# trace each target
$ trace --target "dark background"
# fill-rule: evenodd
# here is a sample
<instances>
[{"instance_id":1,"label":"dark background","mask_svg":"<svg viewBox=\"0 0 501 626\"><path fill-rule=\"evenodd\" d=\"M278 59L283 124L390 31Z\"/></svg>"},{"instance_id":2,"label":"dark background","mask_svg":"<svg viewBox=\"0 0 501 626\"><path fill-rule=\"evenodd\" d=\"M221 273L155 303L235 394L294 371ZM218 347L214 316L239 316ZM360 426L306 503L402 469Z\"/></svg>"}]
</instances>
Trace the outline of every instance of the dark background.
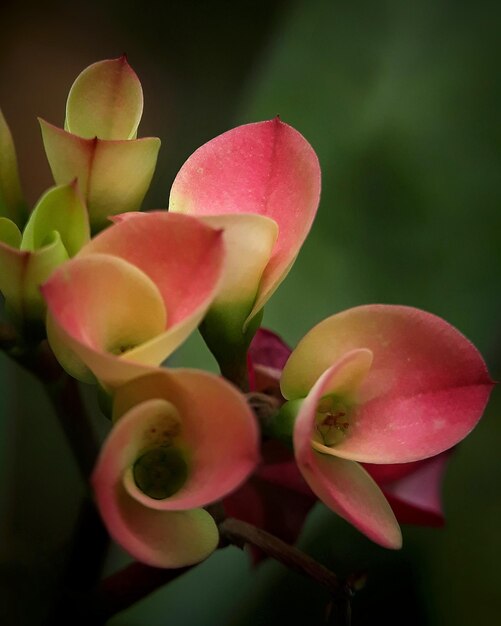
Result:
<instances>
[{"instance_id":1,"label":"dark background","mask_svg":"<svg viewBox=\"0 0 501 626\"><path fill-rule=\"evenodd\" d=\"M144 3L126 0L111 2L3 3L0 9L0 104L15 136L25 190L31 204L51 182L35 116L62 125L67 92L76 75L90 63L126 52L144 87L145 111L139 135L158 135L163 141L158 168L145 208L166 207L171 180L186 157L202 143L237 124L280 116L306 135L318 153L323 171L323 194L319 214L312 233L286 282L266 308L265 322L293 344L318 320L347 307L372 302L411 304L443 316L474 341L484 355L495 378L501 376L500 273L501 263L499 35L501 6L498 2L328 0ZM301 547L339 572L368 570L368 586L354 601L354 624L485 626L497 623L501 609L500 395L498 391L478 428L454 453L445 481L444 497L447 525L443 530L404 527L404 550L394 553L379 549L320 505L312 513L301 537ZM41 390L2 356L0 360L0 572L2 625L39 625L51 600L83 489L62 435ZM111 626L236 626L321 623L326 597L316 586L270 562L252 572L245 554L226 548L180 580L110 621ZM174 357L177 363L213 366L196 336ZM126 558L114 553L107 566L110 571Z\"/></svg>"}]
</instances>

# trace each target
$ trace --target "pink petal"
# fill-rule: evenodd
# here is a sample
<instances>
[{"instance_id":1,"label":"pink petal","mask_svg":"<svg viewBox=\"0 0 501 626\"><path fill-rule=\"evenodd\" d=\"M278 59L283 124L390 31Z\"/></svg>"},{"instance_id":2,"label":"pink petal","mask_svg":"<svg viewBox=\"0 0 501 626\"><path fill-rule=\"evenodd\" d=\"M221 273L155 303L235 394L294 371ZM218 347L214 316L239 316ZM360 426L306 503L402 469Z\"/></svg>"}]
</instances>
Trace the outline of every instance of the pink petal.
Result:
<instances>
[{"instance_id":1,"label":"pink petal","mask_svg":"<svg viewBox=\"0 0 501 626\"><path fill-rule=\"evenodd\" d=\"M151 509L138 502L128 494L118 476L104 474L99 463L93 475L93 484L98 508L110 535L132 556L139 561L155 567L176 568L194 564L206 558L216 549L219 539L217 527L212 517L203 509L174 512Z\"/></svg>"},{"instance_id":2,"label":"pink petal","mask_svg":"<svg viewBox=\"0 0 501 626\"><path fill-rule=\"evenodd\" d=\"M324 320L305 336L289 359L282 376L282 391L287 398L304 397L320 375L348 351L365 347L373 352L375 358L370 371L359 390L358 406L345 437L335 448L336 456L371 463L403 463L435 455L451 447L466 436L480 419L493 385L481 356L473 345L459 332L443 320L431 314L409 307L382 305L371 305L351 309Z\"/></svg>"},{"instance_id":3,"label":"pink petal","mask_svg":"<svg viewBox=\"0 0 501 626\"><path fill-rule=\"evenodd\" d=\"M144 365L160 365L199 324L217 291L223 267L224 252L220 234L191 217L165 214L120 223L103 232L88 244L72 262L53 275L42 289L51 315L48 323L49 339L62 365L74 376L82 377L82 370L71 354L75 353L103 384L114 387L144 372ZM127 350L120 356L109 353L115 348Z\"/></svg>"},{"instance_id":4,"label":"pink petal","mask_svg":"<svg viewBox=\"0 0 501 626\"><path fill-rule=\"evenodd\" d=\"M320 171L317 157L308 142L294 129L276 118L270 121L240 126L223 134L202 146L183 165L174 182L170 195L169 210L196 215L215 215L239 213L255 213L272 218L279 225L279 236L271 258L264 272L256 301L248 320L260 310L289 270L310 228L318 206L320 190Z\"/></svg>"},{"instance_id":5,"label":"pink petal","mask_svg":"<svg viewBox=\"0 0 501 626\"><path fill-rule=\"evenodd\" d=\"M440 526L444 524L444 517L441 499L441 492L444 475L451 452L447 451L436 456L418 462L394 466L396 470L391 470L392 466L370 465L366 468L380 486L387 497L399 521L403 523L431 526Z\"/></svg>"},{"instance_id":6,"label":"pink petal","mask_svg":"<svg viewBox=\"0 0 501 626\"><path fill-rule=\"evenodd\" d=\"M182 421L180 437L189 454L190 462L190 476L179 492L166 499L153 501L146 496L136 495L151 507L168 510L184 510L206 505L225 496L239 486L255 468L259 458L259 433L255 417L249 408L244 396L233 386L215 375L195 370L181 369L177 370L158 370L130 382L118 390L115 397L114 412L115 419L124 413L155 399L163 399L174 405L180 414ZM144 420L139 417L134 425L128 420L131 430L144 428ZM116 440L117 451L123 449L123 443ZM124 418L120 418L116 427L120 427ZM138 439L138 430L133 438Z\"/></svg>"},{"instance_id":7,"label":"pink petal","mask_svg":"<svg viewBox=\"0 0 501 626\"><path fill-rule=\"evenodd\" d=\"M296 459L300 470L312 490L326 505L361 531L374 541L388 548L399 548L401 544L401 535L399 527L391 508L378 486L370 476L358 463L342 459L313 450L312 446L317 408L321 399L327 394L332 393L336 380L345 385L349 377L355 375L357 363L364 360L364 351L353 351L325 372L319 379L302 405L296 419L293 438Z\"/></svg>"},{"instance_id":8,"label":"pink petal","mask_svg":"<svg viewBox=\"0 0 501 626\"><path fill-rule=\"evenodd\" d=\"M279 382L283 368L291 353L291 349L285 343L280 336L270 330L263 328L259 328L256 333L250 345L248 355L248 360L249 380L252 382L251 387L252 390L265 392L267 390L279 388ZM279 389L277 394L281 395Z\"/></svg>"},{"instance_id":9,"label":"pink petal","mask_svg":"<svg viewBox=\"0 0 501 626\"><path fill-rule=\"evenodd\" d=\"M85 256L96 253L103 253L119 257L136 266L152 279L161 293L169 318L169 325L173 326L188 317L204 312L216 293L224 266L224 252L221 231L211 228L195 218L159 211L139 215L134 219L122 219L90 241L81 251L79 256Z\"/></svg>"},{"instance_id":10,"label":"pink petal","mask_svg":"<svg viewBox=\"0 0 501 626\"><path fill-rule=\"evenodd\" d=\"M48 326L49 339L56 354L60 358L59 343L65 345L79 357L96 376L106 384L115 385L128 378L143 372L143 368L119 356L137 345L145 345L148 340L155 340L165 334L167 315L160 293L151 279L136 267L119 258L102 254L97 254L82 257L78 256L57 269L41 288L50 314ZM57 329L54 343L51 330L54 325Z\"/></svg>"}]
</instances>

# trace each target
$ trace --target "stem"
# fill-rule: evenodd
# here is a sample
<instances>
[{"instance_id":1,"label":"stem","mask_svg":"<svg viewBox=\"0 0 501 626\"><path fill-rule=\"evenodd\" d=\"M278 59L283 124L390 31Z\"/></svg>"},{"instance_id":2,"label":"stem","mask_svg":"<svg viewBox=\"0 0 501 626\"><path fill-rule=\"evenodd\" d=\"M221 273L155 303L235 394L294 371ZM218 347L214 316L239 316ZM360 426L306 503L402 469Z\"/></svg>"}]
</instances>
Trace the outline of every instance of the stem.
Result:
<instances>
[{"instance_id":1,"label":"stem","mask_svg":"<svg viewBox=\"0 0 501 626\"><path fill-rule=\"evenodd\" d=\"M45 389L52 403L55 412L83 477L87 480L93 469L99 448L97 440L83 405L77 381L64 373L56 383L44 383Z\"/></svg>"},{"instance_id":2,"label":"stem","mask_svg":"<svg viewBox=\"0 0 501 626\"><path fill-rule=\"evenodd\" d=\"M344 590L343 585L333 572L297 548L288 544L267 532L248 523L232 518L228 518L219 525L220 534L229 542L243 549L247 543L258 548L284 565L314 580L328 590L331 594L336 596Z\"/></svg>"},{"instance_id":3,"label":"stem","mask_svg":"<svg viewBox=\"0 0 501 626\"><path fill-rule=\"evenodd\" d=\"M242 548L247 544L258 547L269 556L290 568L310 578L328 590L332 598L329 608L329 621L337 626L349 624L349 600L351 596L351 587L343 582L330 570L300 550L287 544L269 533L242 521L232 518L228 518L218 523L221 536L226 542ZM74 622L75 626L91 623L95 626L99 626L118 613L128 608L163 586L189 571L193 566L176 569L160 569L137 563L133 563L104 580L95 592L85 599L86 612L81 617L82 621Z\"/></svg>"},{"instance_id":4,"label":"stem","mask_svg":"<svg viewBox=\"0 0 501 626\"><path fill-rule=\"evenodd\" d=\"M42 384L48 396L84 479L87 480L91 473L99 450L99 445L82 402L78 382L67 374L58 363L46 340L35 347L25 348L20 348L14 328L2 323L0 327L0 346L6 350L10 357L26 370L33 374Z\"/></svg>"}]
</instances>

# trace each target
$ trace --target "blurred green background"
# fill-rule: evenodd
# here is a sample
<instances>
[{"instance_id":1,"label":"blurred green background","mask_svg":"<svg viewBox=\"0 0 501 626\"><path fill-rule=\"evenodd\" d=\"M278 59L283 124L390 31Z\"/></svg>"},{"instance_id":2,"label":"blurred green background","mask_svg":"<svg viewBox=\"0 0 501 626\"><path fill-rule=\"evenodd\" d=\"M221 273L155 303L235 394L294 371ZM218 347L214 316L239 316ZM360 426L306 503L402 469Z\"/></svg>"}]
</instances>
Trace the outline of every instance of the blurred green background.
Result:
<instances>
[{"instance_id":1,"label":"blurred green background","mask_svg":"<svg viewBox=\"0 0 501 626\"><path fill-rule=\"evenodd\" d=\"M501 7L498 2L327 0L147 3L133 1L17 3L8 0L0 7L0 104L15 136L26 193L32 203L51 182L40 140L36 115L62 125L66 93L77 74L91 62L126 52L145 90L145 112L139 135L159 135L163 141L157 173L144 207L165 207L172 178L181 164L199 144L240 123L270 118L277 114L300 130L317 150L323 171L323 194L317 222L289 277L267 307L264 321L293 344L317 321L343 308L373 301L419 306L446 318L474 341L486 358L494 378L501 376L501 307L500 112L499 39ZM301 537L300 546L338 572L369 571L368 586L355 599L353 625L491 626L501 615L501 419L501 394L496 391L483 421L452 458L443 488L447 525L443 530L404 528L404 550L394 553L379 549L320 505L313 511ZM83 491L76 468L41 389L1 355L0 412L0 622L8 626L41 625L54 593ZM270 562L253 571L245 554L232 548L220 552L190 573L112 620L110 626L265 626L283 621L293 624L321 624L326 595L309 582ZM196 336L175 357L176 363L213 366ZM107 565L109 572L126 557L114 554Z\"/></svg>"}]
</instances>

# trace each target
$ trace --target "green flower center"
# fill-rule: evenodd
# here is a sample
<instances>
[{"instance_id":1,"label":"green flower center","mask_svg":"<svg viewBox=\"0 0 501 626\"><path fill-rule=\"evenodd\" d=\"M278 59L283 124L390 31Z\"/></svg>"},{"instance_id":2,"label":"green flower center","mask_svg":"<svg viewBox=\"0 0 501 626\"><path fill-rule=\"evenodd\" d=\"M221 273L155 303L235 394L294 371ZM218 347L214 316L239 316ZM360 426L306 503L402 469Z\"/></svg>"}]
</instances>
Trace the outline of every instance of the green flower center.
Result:
<instances>
[{"instance_id":1,"label":"green flower center","mask_svg":"<svg viewBox=\"0 0 501 626\"><path fill-rule=\"evenodd\" d=\"M188 465L182 451L172 446L163 446L147 451L137 459L133 467L133 475L135 483L140 490L148 496L154 499L159 500L167 498L178 492L187 480L188 472Z\"/></svg>"},{"instance_id":2,"label":"green flower center","mask_svg":"<svg viewBox=\"0 0 501 626\"><path fill-rule=\"evenodd\" d=\"M315 419L315 437L316 441L328 447L332 447L340 443L345 437L350 425L350 407L338 397L334 396L326 396L319 402Z\"/></svg>"}]
</instances>

